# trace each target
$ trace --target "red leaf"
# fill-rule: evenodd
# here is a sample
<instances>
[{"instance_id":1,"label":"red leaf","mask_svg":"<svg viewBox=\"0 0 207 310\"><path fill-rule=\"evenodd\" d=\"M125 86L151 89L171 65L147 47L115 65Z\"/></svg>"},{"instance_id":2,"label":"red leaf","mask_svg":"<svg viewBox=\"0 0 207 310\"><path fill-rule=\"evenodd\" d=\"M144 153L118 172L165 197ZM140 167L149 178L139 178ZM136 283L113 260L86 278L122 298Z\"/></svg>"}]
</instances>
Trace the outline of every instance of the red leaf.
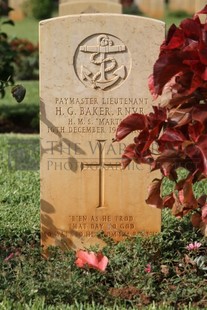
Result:
<instances>
[{"instance_id":1,"label":"red leaf","mask_svg":"<svg viewBox=\"0 0 207 310\"><path fill-rule=\"evenodd\" d=\"M153 128L155 129L150 130L150 131L146 129L141 132L134 140L134 141L136 144L136 153L141 155L147 152L149 155L149 148L151 145L156 139L159 133L159 128L157 127Z\"/></svg>"},{"instance_id":2,"label":"red leaf","mask_svg":"<svg viewBox=\"0 0 207 310\"><path fill-rule=\"evenodd\" d=\"M157 142L159 145L159 151L163 151L166 149L176 149L176 147L182 144L186 139L186 138L182 133L182 132L177 129L169 128L167 128Z\"/></svg>"},{"instance_id":3,"label":"red leaf","mask_svg":"<svg viewBox=\"0 0 207 310\"><path fill-rule=\"evenodd\" d=\"M203 64L207 65L207 49L206 42L201 41L199 45L199 54L200 60Z\"/></svg>"},{"instance_id":4,"label":"red leaf","mask_svg":"<svg viewBox=\"0 0 207 310\"><path fill-rule=\"evenodd\" d=\"M173 193L172 193L168 195L163 198L163 204L165 208L173 209L172 208L175 201L174 196L173 198Z\"/></svg>"},{"instance_id":5,"label":"red leaf","mask_svg":"<svg viewBox=\"0 0 207 310\"><path fill-rule=\"evenodd\" d=\"M196 212L197 213L194 213L191 217L191 222L193 226L199 228L202 220L201 219L201 215L200 214Z\"/></svg>"},{"instance_id":6,"label":"red leaf","mask_svg":"<svg viewBox=\"0 0 207 310\"><path fill-rule=\"evenodd\" d=\"M205 82L207 81L207 68L204 68L203 73L202 72L201 76L204 81ZM205 87L205 83L204 82L204 86L203 84L202 87Z\"/></svg>"},{"instance_id":7,"label":"red leaf","mask_svg":"<svg viewBox=\"0 0 207 310\"><path fill-rule=\"evenodd\" d=\"M192 162L196 165L197 169L206 176L207 176L207 135L202 135L198 138L197 143L188 145L185 149L186 154L191 158Z\"/></svg>"},{"instance_id":8,"label":"red leaf","mask_svg":"<svg viewBox=\"0 0 207 310\"><path fill-rule=\"evenodd\" d=\"M153 170L160 169L164 176L170 177L171 180L172 178L173 180L176 175L175 169L176 169L183 166L185 162L181 156L182 154L175 150L165 150L161 155L157 157L153 165Z\"/></svg>"},{"instance_id":9,"label":"red leaf","mask_svg":"<svg viewBox=\"0 0 207 310\"><path fill-rule=\"evenodd\" d=\"M116 132L116 137L114 141L119 141L126 137L127 135L136 130L143 130L146 126L147 121L146 116L142 114L135 113L126 117L119 125Z\"/></svg>"},{"instance_id":10,"label":"red leaf","mask_svg":"<svg viewBox=\"0 0 207 310\"><path fill-rule=\"evenodd\" d=\"M191 39L195 41L198 41L200 37L201 33L201 29L199 23L197 21L190 18L186 18L180 23L180 27L182 30L185 37L186 38Z\"/></svg>"},{"instance_id":11,"label":"red leaf","mask_svg":"<svg viewBox=\"0 0 207 310\"><path fill-rule=\"evenodd\" d=\"M197 106L193 108L192 113L192 119L197 121L201 123L202 124L203 124L207 123L207 105L198 104Z\"/></svg>"},{"instance_id":12,"label":"red leaf","mask_svg":"<svg viewBox=\"0 0 207 310\"><path fill-rule=\"evenodd\" d=\"M103 271L106 269L108 262L108 258L101 253L87 252L82 250L78 250L80 251L77 251L76 256L77 257L76 262L75 262L78 267L82 268L86 266L87 265L92 268L102 271Z\"/></svg>"},{"instance_id":13,"label":"red leaf","mask_svg":"<svg viewBox=\"0 0 207 310\"><path fill-rule=\"evenodd\" d=\"M184 97L189 96L189 91L191 88L192 81L194 74L191 69L190 71L188 66L188 68L184 71L186 72L182 72L176 75L175 79L175 83L172 87L175 93L173 96L173 98L176 97ZM185 99L184 104L186 101ZM186 99L188 99L187 97Z\"/></svg>"},{"instance_id":14,"label":"red leaf","mask_svg":"<svg viewBox=\"0 0 207 310\"><path fill-rule=\"evenodd\" d=\"M122 156L122 161L121 163L124 170L128 165L129 165L132 160L135 160L135 149L136 145L135 144L131 144L126 147Z\"/></svg>"},{"instance_id":15,"label":"red leaf","mask_svg":"<svg viewBox=\"0 0 207 310\"><path fill-rule=\"evenodd\" d=\"M191 121L191 114L192 108L188 109L172 109L169 111L168 118L169 123L175 128L177 127L181 127L187 124Z\"/></svg>"},{"instance_id":16,"label":"red leaf","mask_svg":"<svg viewBox=\"0 0 207 310\"><path fill-rule=\"evenodd\" d=\"M151 152L152 151L148 150L143 153L138 151L136 147L135 154L136 154L135 157L134 161L139 164L143 163L146 164L150 164L150 165L152 164L154 160L151 154Z\"/></svg>"},{"instance_id":17,"label":"red leaf","mask_svg":"<svg viewBox=\"0 0 207 310\"><path fill-rule=\"evenodd\" d=\"M172 209L172 214L177 217L182 217L183 215L183 206L179 199L175 194L176 193L173 193L174 199L174 203Z\"/></svg>"},{"instance_id":18,"label":"red leaf","mask_svg":"<svg viewBox=\"0 0 207 310\"><path fill-rule=\"evenodd\" d=\"M179 51L175 50L177 51L170 51L166 54L160 55L154 66L153 74L154 78L154 80L155 92L159 95L163 94L162 93L163 88L168 81L174 76L180 72L188 69L188 66L182 64L182 60L179 55Z\"/></svg>"},{"instance_id":19,"label":"red leaf","mask_svg":"<svg viewBox=\"0 0 207 310\"><path fill-rule=\"evenodd\" d=\"M162 179L154 179L151 184L148 190L148 198L146 199L146 203L152 207L160 208L160 210L163 206L163 201L161 197L161 189Z\"/></svg>"},{"instance_id":20,"label":"red leaf","mask_svg":"<svg viewBox=\"0 0 207 310\"><path fill-rule=\"evenodd\" d=\"M205 5L205 7L201 10L196 13L196 15L201 14L207 14L207 5Z\"/></svg>"},{"instance_id":21,"label":"red leaf","mask_svg":"<svg viewBox=\"0 0 207 310\"><path fill-rule=\"evenodd\" d=\"M174 23L169 29L168 32L167 37L163 44L161 46L161 50L168 50L178 48L183 45L184 41L184 38L183 31L177 27L176 27Z\"/></svg>"},{"instance_id":22,"label":"red leaf","mask_svg":"<svg viewBox=\"0 0 207 310\"><path fill-rule=\"evenodd\" d=\"M204 194L200 197L199 197L198 201L197 199L199 207L203 207L206 203L207 195L205 194Z\"/></svg>"},{"instance_id":23,"label":"red leaf","mask_svg":"<svg viewBox=\"0 0 207 310\"><path fill-rule=\"evenodd\" d=\"M189 124L188 129L189 137L190 137L192 141L197 142L198 139L202 133L202 132L204 128L202 127L204 127L201 123L197 122L193 123L193 124L191 123Z\"/></svg>"},{"instance_id":24,"label":"red leaf","mask_svg":"<svg viewBox=\"0 0 207 310\"><path fill-rule=\"evenodd\" d=\"M176 216L181 216L181 217L185 215L191 211L197 209L198 205L197 201L194 195L193 188L193 184L192 182L194 177L191 173L187 178L180 181L176 184L176 188L175 188L178 192L177 196L175 191L174 193L175 203L173 207L173 214Z\"/></svg>"},{"instance_id":25,"label":"red leaf","mask_svg":"<svg viewBox=\"0 0 207 310\"><path fill-rule=\"evenodd\" d=\"M201 210L202 212L202 222L206 224L207 224L207 204L203 206Z\"/></svg>"},{"instance_id":26,"label":"red leaf","mask_svg":"<svg viewBox=\"0 0 207 310\"><path fill-rule=\"evenodd\" d=\"M167 105L170 108L172 108L180 106L184 104L186 104L186 102L187 102L191 99L192 95L186 95L182 93L182 94L175 93L177 94L175 95L174 95L172 99L170 99Z\"/></svg>"},{"instance_id":27,"label":"red leaf","mask_svg":"<svg viewBox=\"0 0 207 310\"><path fill-rule=\"evenodd\" d=\"M149 115L147 115L147 119L149 126L147 126L151 129L155 128L153 127L158 127L164 123L162 122L165 122L167 118L167 113L166 108L154 106L153 107L154 112L149 113Z\"/></svg>"},{"instance_id":28,"label":"red leaf","mask_svg":"<svg viewBox=\"0 0 207 310\"><path fill-rule=\"evenodd\" d=\"M152 73L148 78L148 85L150 92L153 97L153 99L156 99L158 97L156 93L155 94L154 79Z\"/></svg>"}]
</instances>

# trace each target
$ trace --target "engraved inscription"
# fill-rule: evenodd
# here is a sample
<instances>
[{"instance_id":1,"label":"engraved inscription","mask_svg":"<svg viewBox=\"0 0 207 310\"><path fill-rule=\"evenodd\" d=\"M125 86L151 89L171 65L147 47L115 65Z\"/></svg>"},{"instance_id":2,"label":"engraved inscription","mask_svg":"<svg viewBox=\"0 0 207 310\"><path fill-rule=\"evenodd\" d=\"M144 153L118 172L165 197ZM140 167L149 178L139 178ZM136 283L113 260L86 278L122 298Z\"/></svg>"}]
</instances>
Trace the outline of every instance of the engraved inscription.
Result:
<instances>
[{"instance_id":1,"label":"engraved inscription","mask_svg":"<svg viewBox=\"0 0 207 310\"><path fill-rule=\"evenodd\" d=\"M58 126L48 127L48 132L53 132L54 134L61 133L65 133L98 134L114 134L117 127L124 117L130 114L135 113L144 114L146 107L151 104L150 100L146 97L125 98L119 97L120 98L112 97L68 97L64 96L54 98L54 111L55 115L62 119Z\"/></svg>"},{"instance_id":2,"label":"engraved inscription","mask_svg":"<svg viewBox=\"0 0 207 310\"><path fill-rule=\"evenodd\" d=\"M59 235L60 236L66 236L70 237L71 233L78 232L80 236L87 237L95 237L98 231L104 230L105 234L110 237L126 237L128 234L133 235L137 235L136 224L136 217L129 215L125 216L115 215L103 215L99 216L95 215L90 216L88 215L70 215L68 218L68 231L59 230L55 233L51 231L46 232L47 236L50 237L54 234L53 238Z\"/></svg>"},{"instance_id":3,"label":"engraved inscription","mask_svg":"<svg viewBox=\"0 0 207 310\"><path fill-rule=\"evenodd\" d=\"M108 34L97 34L90 37L83 41L77 49L75 54L75 58L74 65L76 73L81 82L86 86L92 88L96 90L110 90L116 86L120 85L124 82L127 77L129 73L130 62L129 57L129 53L125 44L122 43L120 39ZM117 55L121 54L121 56Z\"/></svg>"},{"instance_id":4,"label":"engraved inscription","mask_svg":"<svg viewBox=\"0 0 207 310\"><path fill-rule=\"evenodd\" d=\"M135 222L135 218L130 215L125 216L115 215L114 216L110 215L103 215L99 216L95 215L90 216L84 215L79 216L71 215L69 218L69 231L74 230L79 232L83 236L95 236L98 231L104 230L107 236L125 236L128 234L132 235L136 233Z\"/></svg>"},{"instance_id":5,"label":"engraved inscription","mask_svg":"<svg viewBox=\"0 0 207 310\"><path fill-rule=\"evenodd\" d=\"M91 169L94 168L94 167L99 169L99 204L97 208L101 208L105 207L104 200L104 171L106 167L110 167L112 168L117 167L121 168L121 164L119 163L104 163L104 158L103 154L104 150L104 147L103 142L105 145L106 140L97 140L98 144L99 154L99 162L97 163L85 163L81 162L81 170L91 168Z\"/></svg>"}]
</instances>

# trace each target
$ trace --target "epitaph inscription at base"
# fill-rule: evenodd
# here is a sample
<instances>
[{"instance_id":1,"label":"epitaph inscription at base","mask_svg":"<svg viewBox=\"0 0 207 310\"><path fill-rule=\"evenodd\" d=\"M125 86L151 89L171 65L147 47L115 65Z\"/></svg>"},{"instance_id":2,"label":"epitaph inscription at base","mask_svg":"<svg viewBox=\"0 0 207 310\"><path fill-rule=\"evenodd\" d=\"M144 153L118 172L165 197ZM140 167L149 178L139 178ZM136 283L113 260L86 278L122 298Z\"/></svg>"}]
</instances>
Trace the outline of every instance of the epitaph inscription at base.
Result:
<instances>
[{"instance_id":1,"label":"epitaph inscription at base","mask_svg":"<svg viewBox=\"0 0 207 310\"><path fill-rule=\"evenodd\" d=\"M120 161L124 148L133 139L133 135L126 141L119 143L112 143L117 126L124 117L132 113L146 113L152 110L152 100L147 87L147 80L159 52L159 47L164 37L164 23L147 18L112 14L100 14L98 15L81 15L62 17L44 21L40 23L40 86L41 108L41 232L43 245L59 245L62 240L70 242L73 236L91 238L101 231L115 240L120 240L128 236L143 232L151 233L160 231L161 217L160 211L151 208L146 205L147 188L154 176L150 172L148 166L132 164L125 170L121 169Z\"/></svg>"}]
</instances>

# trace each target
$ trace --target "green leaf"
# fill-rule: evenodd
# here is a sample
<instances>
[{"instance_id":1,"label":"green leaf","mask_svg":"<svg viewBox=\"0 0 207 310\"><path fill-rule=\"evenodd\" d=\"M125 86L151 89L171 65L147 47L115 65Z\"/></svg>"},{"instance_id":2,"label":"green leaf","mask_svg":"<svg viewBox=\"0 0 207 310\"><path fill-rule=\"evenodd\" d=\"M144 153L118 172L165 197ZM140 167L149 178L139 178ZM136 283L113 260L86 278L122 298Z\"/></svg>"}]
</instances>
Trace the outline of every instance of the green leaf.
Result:
<instances>
[{"instance_id":1,"label":"green leaf","mask_svg":"<svg viewBox=\"0 0 207 310\"><path fill-rule=\"evenodd\" d=\"M8 37L8 35L4 32L0 32L0 38L2 38L7 39Z\"/></svg>"},{"instance_id":2,"label":"green leaf","mask_svg":"<svg viewBox=\"0 0 207 310\"><path fill-rule=\"evenodd\" d=\"M5 94L5 92L4 88L1 88L0 90L0 94L1 98L4 98Z\"/></svg>"}]
</instances>

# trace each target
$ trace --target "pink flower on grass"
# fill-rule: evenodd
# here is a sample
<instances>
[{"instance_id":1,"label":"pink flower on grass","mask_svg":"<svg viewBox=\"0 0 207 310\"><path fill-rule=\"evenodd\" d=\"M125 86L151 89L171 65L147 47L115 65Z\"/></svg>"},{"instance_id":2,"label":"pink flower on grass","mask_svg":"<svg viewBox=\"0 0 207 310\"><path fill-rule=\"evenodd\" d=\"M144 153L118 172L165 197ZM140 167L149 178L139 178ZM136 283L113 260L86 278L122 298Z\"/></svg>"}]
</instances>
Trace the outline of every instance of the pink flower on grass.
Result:
<instances>
[{"instance_id":1,"label":"pink flower on grass","mask_svg":"<svg viewBox=\"0 0 207 310\"><path fill-rule=\"evenodd\" d=\"M4 262L7 262L8 261L14 257L14 253L12 253L4 259Z\"/></svg>"},{"instance_id":2,"label":"pink flower on grass","mask_svg":"<svg viewBox=\"0 0 207 310\"><path fill-rule=\"evenodd\" d=\"M145 270L146 273L151 273L151 268L152 270L151 265L152 264L147 264Z\"/></svg>"},{"instance_id":3,"label":"pink flower on grass","mask_svg":"<svg viewBox=\"0 0 207 310\"><path fill-rule=\"evenodd\" d=\"M88 251L79 250L78 252L77 250L76 257L77 257L76 262L75 261L77 267L83 268L86 266L96 269L100 271L105 271L106 268L108 263L108 258L101 253L87 252Z\"/></svg>"},{"instance_id":4,"label":"pink flower on grass","mask_svg":"<svg viewBox=\"0 0 207 310\"><path fill-rule=\"evenodd\" d=\"M190 244L186 246L186 249L190 251L195 251L199 249L202 244L199 242L195 241L194 243L190 243Z\"/></svg>"}]
</instances>

